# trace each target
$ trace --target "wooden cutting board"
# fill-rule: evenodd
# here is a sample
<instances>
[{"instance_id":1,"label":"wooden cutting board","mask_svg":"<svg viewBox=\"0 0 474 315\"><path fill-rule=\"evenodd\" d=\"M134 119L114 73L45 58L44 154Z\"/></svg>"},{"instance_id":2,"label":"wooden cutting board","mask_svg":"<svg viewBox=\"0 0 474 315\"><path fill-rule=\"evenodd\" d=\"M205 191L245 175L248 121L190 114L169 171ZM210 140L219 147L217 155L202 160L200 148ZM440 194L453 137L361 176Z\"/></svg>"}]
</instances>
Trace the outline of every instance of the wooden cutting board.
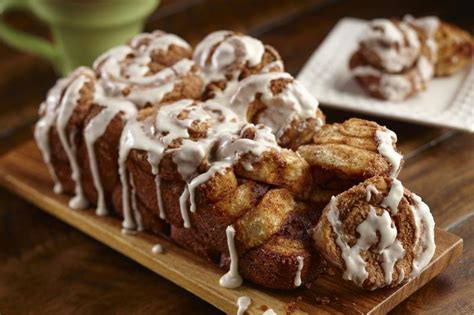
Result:
<instances>
[{"instance_id":1,"label":"wooden cutting board","mask_svg":"<svg viewBox=\"0 0 474 315\"><path fill-rule=\"evenodd\" d=\"M383 289L371 292L364 291L337 277L324 276L314 281L310 289L303 288L289 292L262 289L247 283L235 290L221 288L218 283L219 279L224 272L214 265L164 239L144 233L133 235L122 235L121 230L121 221L112 217L97 217L92 209L86 210L72 210L67 205L68 197L63 195L55 195L52 190L52 182L34 141L29 141L0 158L0 184L51 214L180 286L227 313L237 313L236 300L243 295L251 297L252 303L248 310L248 314L262 314L267 308L271 308L278 314L294 313L299 314L332 313L336 312L374 314L382 314L389 311L437 275L449 265L458 260L462 253L463 241L459 237L437 228L435 237L437 245L436 251L432 260L419 277L395 289ZM164 254L152 254L152 247L158 243L164 247Z\"/></svg>"}]
</instances>

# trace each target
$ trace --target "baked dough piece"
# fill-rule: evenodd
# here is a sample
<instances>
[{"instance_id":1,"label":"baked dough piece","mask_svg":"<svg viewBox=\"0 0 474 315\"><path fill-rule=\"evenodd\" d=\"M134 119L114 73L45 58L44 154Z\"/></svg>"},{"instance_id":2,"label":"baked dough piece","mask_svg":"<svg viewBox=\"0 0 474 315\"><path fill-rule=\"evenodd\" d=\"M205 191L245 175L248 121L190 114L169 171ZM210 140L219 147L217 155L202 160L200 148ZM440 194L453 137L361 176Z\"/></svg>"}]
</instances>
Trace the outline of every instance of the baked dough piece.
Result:
<instances>
[{"instance_id":1,"label":"baked dough piece","mask_svg":"<svg viewBox=\"0 0 474 315\"><path fill-rule=\"evenodd\" d=\"M279 71L284 71L283 63L277 51L272 47L264 44L255 38L231 31L216 31L206 36L196 47L193 58L196 63L201 70L206 86L203 99L228 97L235 89L236 83L252 74Z\"/></svg>"},{"instance_id":2,"label":"baked dough piece","mask_svg":"<svg viewBox=\"0 0 474 315\"><path fill-rule=\"evenodd\" d=\"M356 80L371 96L383 99L397 101L403 100L417 93L426 89L427 82L432 78L434 71L434 64L436 60L436 49L434 40L408 22L394 19L377 19L370 22L360 41L359 48L350 58L349 66Z\"/></svg>"},{"instance_id":3,"label":"baked dough piece","mask_svg":"<svg viewBox=\"0 0 474 315\"><path fill-rule=\"evenodd\" d=\"M108 51L95 62L94 69L81 68L56 84L40 111L42 117L35 128L35 136L54 177L67 193L76 194L70 205L83 208L87 202L97 205L96 213L103 216L112 205L116 215L122 219L123 232L133 234L142 230L169 238L181 246L230 270L221 278L220 285L230 288L237 287L244 278L268 288L291 289L309 284L322 270L323 264L310 234L329 198L374 175L397 175L402 163L401 155L395 149L396 136L389 130L372 122L352 119L340 124L324 125L324 116L318 108L317 102L302 86L283 70L278 54L255 39L234 33L220 32L204 40L199 53L194 54L197 64L188 59L192 52L191 47L178 37L161 32L138 35L127 44ZM213 91L214 95L203 95L207 91Z\"/></svg>"},{"instance_id":4,"label":"baked dough piece","mask_svg":"<svg viewBox=\"0 0 474 315\"><path fill-rule=\"evenodd\" d=\"M315 203L315 207L323 207L329 202L332 195L336 195L358 183L375 175L397 176L403 164L402 156L396 150L396 136L392 131L373 122L360 119L352 118L344 122L324 125L314 136L312 144L299 147L297 151L311 166L312 175L312 187L311 200Z\"/></svg>"},{"instance_id":5,"label":"baked dough piece","mask_svg":"<svg viewBox=\"0 0 474 315\"><path fill-rule=\"evenodd\" d=\"M341 272L344 278L365 289L371 290L384 287L394 287L406 280L417 276L430 261L435 251L434 232L434 220L427 205L419 197L403 187L400 181L387 177L376 176L332 198L330 203L324 210L320 220L313 232L314 244L324 258Z\"/></svg>"},{"instance_id":6,"label":"baked dough piece","mask_svg":"<svg viewBox=\"0 0 474 315\"><path fill-rule=\"evenodd\" d=\"M358 50L350 57L349 66L355 78L362 88L373 97L396 101L404 100L426 89L427 84L433 76L444 76L453 74L473 62L474 56L474 40L471 35L455 26L441 21L436 17L414 18L406 15L403 20L391 19L377 19L370 22L369 26L360 39Z\"/></svg>"},{"instance_id":7,"label":"baked dough piece","mask_svg":"<svg viewBox=\"0 0 474 315\"><path fill-rule=\"evenodd\" d=\"M295 149L301 145L310 142L314 134L325 122L325 117L319 109L317 100L297 81L293 77L287 73L281 72L272 72L270 73L258 74L247 77L239 83L237 90L232 96L230 100L230 108L235 111L241 120L250 122L256 124L263 124L271 128L276 137L277 141L281 146Z\"/></svg>"},{"instance_id":8,"label":"baked dough piece","mask_svg":"<svg viewBox=\"0 0 474 315\"><path fill-rule=\"evenodd\" d=\"M436 48L435 76L444 76L451 75L461 70L468 65L472 64L474 57L474 38L467 32L454 25L441 21L436 17L432 16L419 18L415 18L407 16L403 19L412 25L422 31L427 38L433 38Z\"/></svg>"}]
</instances>

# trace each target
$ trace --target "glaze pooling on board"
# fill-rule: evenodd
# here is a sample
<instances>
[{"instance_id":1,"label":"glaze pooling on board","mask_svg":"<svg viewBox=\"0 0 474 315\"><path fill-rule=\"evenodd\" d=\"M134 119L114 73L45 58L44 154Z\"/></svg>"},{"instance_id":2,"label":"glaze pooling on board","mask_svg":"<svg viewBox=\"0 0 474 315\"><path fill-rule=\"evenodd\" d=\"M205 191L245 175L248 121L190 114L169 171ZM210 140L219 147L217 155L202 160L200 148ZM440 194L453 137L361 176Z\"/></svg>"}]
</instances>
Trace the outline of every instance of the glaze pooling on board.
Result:
<instances>
[{"instance_id":1,"label":"glaze pooling on board","mask_svg":"<svg viewBox=\"0 0 474 315\"><path fill-rule=\"evenodd\" d=\"M242 296L237 299L237 303L238 309L236 314L239 315L244 315L251 303L251 299L249 297L245 296Z\"/></svg>"},{"instance_id":2,"label":"glaze pooling on board","mask_svg":"<svg viewBox=\"0 0 474 315\"><path fill-rule=\"evenodd\" d=\"M231 225L226 228L226 232L228 248L230 257L230 266L229 271L220 278L219 282L220 286L227 288L233 289L238 287L242 284L243 280L238 271L238 255L237 251L235 247L235 228Z\"/></svg>"},{"instance_id":3,"label":"glaze pooling on board","mask_svg":"<svg viewBox=\"0 0 474 315\"><path fill-rule=\"evenodd\" d=\"M301 278L301 273L304 266L304 257L300 256L297 256L297 269L295 275L294 283L295 287L297 287L301 286L302 283Z\"/></svg>"}]
</instances>

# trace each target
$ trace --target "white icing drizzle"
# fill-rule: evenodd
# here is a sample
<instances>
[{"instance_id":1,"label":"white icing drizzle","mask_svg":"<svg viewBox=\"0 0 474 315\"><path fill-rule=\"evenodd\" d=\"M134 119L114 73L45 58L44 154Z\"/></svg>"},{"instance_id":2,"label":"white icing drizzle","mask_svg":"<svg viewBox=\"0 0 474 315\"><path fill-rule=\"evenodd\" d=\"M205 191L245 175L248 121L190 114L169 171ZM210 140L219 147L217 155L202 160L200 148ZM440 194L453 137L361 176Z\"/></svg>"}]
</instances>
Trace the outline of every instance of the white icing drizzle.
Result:
<instances>
[{"instance_id":1,"label":"white icing drizzle","mask_svg":"<svg viewBox=\"0 0 474 315\"><path fill-rule=\"evenodd\" d=\"M155 177L156 196L157 200L157 204L159 211L159 215L161 219L165 219L166 217L164 209L164 206L162 198L161 187L161 177L159 174L159 164L161 161L162 156L161 155L151 151L149 151L147 157L147 159L151 167L152 173ZM160 149L157 150L160 151Z\"/></svg>"},{"instance_id":2,"label":"white icing drizzle","mask_svg":"<svg viewBox=\"0 0 474 315\"><path fill-rule=\"evenodd\" d=\"M163 252L163 248L161 244L155 244L152 248L152 253L155 254L162 254Z\"/></svg>"},{"instance_id":3,"label":"white icing drizzle","mask_svg":"<svg viewBox=\"0 0 474 315\"><path fill-rule=\"evenodd\" d=\"M300 256L297 256L297 263L298 261L297 269L295 274L294 285L297 287L301 286L302 282L301 277L301 273L304 266L304 257Z\"/></svg>"},{"instance_id":4,"label":"white icing drizzle","mask_svg":"<svg viewBox=\"0 0 474 315\"><path fill-rule=\"evenodd\" d=\"M379 193L379 192L375 186L371 184L368 184L366 188L367 195L366 200L368 202L370 202L372 195L375 195Z\"/></svg>"},{"instance_id":5,"label":"white icing drizzle","mask_svg":"<svg viewBox=\"0 0 474 315\"><path fill-rule=\"evenodd\" d=\"M337 207L337 199L333 196L330 203L330 209L327 215L328 220L336 236L336 243L340 247L342 255L346 268L343 275L344 279L353 281L360 286L364 283L368 276L366 269L366 261L361 257L361 252L370 250L381 255L385 279L385 283L389 285L392 281L392 276L395 264L400 259L404 257L405 253L404 249L400 241L396 239L397 235L397 230L393 223L389 211L383 210L382 215L378 216L374 208L369 204L369 212L365 220L358 225L356 229L359 235L356 244L351 247L345 240L342 230L342 223L339 219L339 211ZM376 244L376 248L371 248Z\"/></svg>"},{"instance_id":6,"label":"white icing drizzle","mask_svg":"<svg viewBox=\"0 0 474 315\"><path fill-rule=\"evenodd\" d=\"M159 142L154 141L153 139L147 136L145 129L145 124L138 123L137 119L132 117L132 118L128 120L122 132L119 151L119 173L122 186L122 198L124 219L122 225L124 229L133 230L137 227L136 222L137 218L134 217L130 206L128 180L128 176L125 163L128 157L129 153L132 149L142 150L148 152L152 152L160 156L164 149Z\"/></svg>"},{"instance_id":7,"label":"white icing drizzle","mask_svg":"<svg viewBox=\"0 0 474 315\"><path fill-rule=\"evenodd\" d=\"M398 207L401 200L403 196L404 190L402 183L398 180L394 178L393 177L390 190L388 194L384 199L381 204L381 206L386 207L390 209L392 215L396 215L398 212Z\"/></svg>"},{"instance_id":8,"label":"white icing drizzle","mask_svg":"<svg viewBox=\"0 0 474 315\"><path fill-rule=\"evenodd\" d=\"M184 40L175 35L165 33L161 31L156 31L152 33L143 33L133 38L130 44L113 48L102 55L95 61L94 68L106 85L106 89L109 96L121 97L131 101L139 107L142 107L148 104L158 104L168 93L172 91L183 75L190 72L194 64L193 60L183 59L177 62L173 65L155 73L151 73L150 64L152 61L151 56L156 52L160 51L166 53L172 45L181 47L189 50L192 48Z\"/></svg>"},{"instance_id":9,"label":"white icing drizzle","mask_svg":"<svg viewBox=\"0 0 474 315\"><path fill-rule=\"evenodd\" d=\"M277 314L273 309L269 308L269 309L262 313L262 315L277 315Z\"/></svg>"},{"instance_id":10,"label":"white icing drizzle","mask_svg":"<svg viewBox=\"0 0 474 315\"><path fill-rule=\"evenodd\" d=\"M265 49L263 44L258 40L248 36L236 34L230 31L217 31L208 35L196 46L193 57L196 63L203 71L208 82L217 81L226 79L226 75L232 75L234 80L238 73L243 66L247 65L251 67L258 65L262 60Z\"/></svg>"},{"instance_id":11,"label":"white icing drizzle","mask_svg":"<svg viewBox=\"0 0 474 315\"><path fill-rule=\"evenodd\" d=\"M411 198L415 204L411 207L415 221L416 229L416 242L414 247L416 250L412 266L413 269L410 275L410 278L418 276L423 269L423 268L427 266L434 254L436 247L434 237L434 232L435 222L428 206L424 203L420 197L413 193L412 192Z\"/></svg>"},{"instance_id":12,"label":"white icing drizzle","mask_svg":"<svg viewBox=\"0 0 474 315\"><path fill-rule=\"evenodd\" d=\"M166 54L172 44L187 49L191 49L190 45L178 36L160 31L153 31L155 32L139 34L132 39L129 45L119 46L111 49L100 56L94 63L94 69L100 72L102 79L106 79L113 82L123 82L129 84L138 84L143 85L163 81L169 76L174 74L171 68L166 68L162 71L152 74L151 75L149 65L152 60L151 55L159 50Z\"/></svg>"},{"instance_id":13,"label":"white icing drizzle","mask_svg":"<svg viewBox=\"0 0 474 315\"><path fill-rule=\"evenodd\" d=\"M177 170L186 184L179 199L180 209L184 227L190 227L191 223L188 211L195 212L196 206L194 194L196 188L207 181L217 173L222 174L235 163L240 161L241 156L246 153L251 153L256 159L267 150L279 150L271 130L262 126L255 126L239 122L237 116L228 108L213 101L202 103L189 100L181 100L161 107L154 117L150 117L141 123L131 118L126 125L121 138L119 167L122 184L126 184L125 162L131 149L143 150L148 152L148 160L152 168L157 188L157 198L160 209L160 216L164 217L163 205L161 200L160 179L158 172L158 165L166 151L172 153L173 162L177 165ZM124 220L124 227L134 228L133 219L130 213L130 207L128 201L128 187L123 188ZM190 138L189 129L196 123L206 123L206 137L195 139ZM256 131L253 139L241 138L247 129L252 128ZM208 166L207 172L199 174L198 169L204 161ZM167 148L175 139L182 139L179 147Z\"/></svg>"},{"instance_id":14,"label":"white icing drizzle","mask_svg":"<svg viewBox=\"0 0 474 315\"><path fill-rule=\"evenodd\" d=\"M315 117L318 106L318 102L298 81L294 80L292 76L287 73L281 72L266 73L251 75L240 82L237 90L230 100L230 107L239 117L243 121L247 121L247 113L249 105L256 99L257 95L260 95L260 99L266 107L263 112L259 116L258 122L270 127L278 140L286 130L290 127L292 122L296 119L303 120L303 125L306 119ZM291 80L280 93L274 95L271 89L271 83L276 80Z\"/></svg>"},{"instance_id":15,"label":"white icing drizzle","mask_svg":"<svg viewBox=\"0 0 474 315\"><path fill-rule=\"evenodd\" d=\"M221 277L219 282L220 286L233 289L238 287L242 284L243 280L238 271L238 255L235 247L235 243L234 239L235 235L235 230L233 226L229 225L226 229L227 242L231 261L229 271Z\"/></svg>"},{"instance_id":16,"label":"white icing drizzle","mask_svg":"<svg viewBox=\"0 0 474 315\"><path fill-rule=\"evenodd\" d=\"M397 177L400 170L401 161L403 156L397 152L394 148L393 143L396 143L397 139L396 135L392 130L387 129L385 130L377 130L375 136L378 143L378 152L388 160L391 165L391 171L390 176L393 178Z\"/></svg>"},{"instance_id":17,"label":"white icing drizzle","mask_svg":"<svg viewBox=\"0 0 474 315\"><path fill-rule=\"evenodd\" d=\"M416 32L409 24L401 21L397 25L392 21L388 19L376 19L370 22L368 30L362 35L361 42L364 47L377 55L381 61L384 68L387 72L396 73L408 68L414 64L420 53L420 49L421 45Z\"/></svg>"},{"instance_id":18,"label":"white icing drizzle","mask_svg":"<svg viewBox=\"0 0 474 315\"><path fill-rule=\"evenodd\" d=\"M41 152L50 174L54 182L54 192L58 194L63 192L63 188L57 176L54 168L51 163L51 152L49 140L49 133L56 120L57 115L58 105L60 102L62 93L71 82L73 75L70 76L70 77L58 80L56 84L48 93L46 101L41 104L39 111L41 116L35 126L34 133L35 139Z\"/></svg>"},{"instance_id":19,"label":"white icing drizzle","mask_svg":"<svg viewBox=\"0 0 474 315\"><path fill-rule=\"evenodd\" d=\"M244 314L250 305L251 304L251 300L249 297L245 296L241 296L237 299L237 303L238 309L236 314L239 315L244 315Z\"/></svg>"},{"instance_id":20,"label":"white icing drizzle","mask_svg":"<svg viewBox=\"0 0 474 315\"><path fill-rule=\"evenodd\" d=\"M60 103L56 121L56 128L63 148L66 153L71 169L71 178L75 184L75 195L69 202L69 207L76 209L80 209L85 208L88 204L88 202L84 195L81 183L81 174L76 155L75 140L74 142L75 134L73 133L68 135L66 131L67 124L79 102L80 95L80 91L89 80L90 79L81 73L72 81L66 89Z\"/></svg>"}]
</instances>

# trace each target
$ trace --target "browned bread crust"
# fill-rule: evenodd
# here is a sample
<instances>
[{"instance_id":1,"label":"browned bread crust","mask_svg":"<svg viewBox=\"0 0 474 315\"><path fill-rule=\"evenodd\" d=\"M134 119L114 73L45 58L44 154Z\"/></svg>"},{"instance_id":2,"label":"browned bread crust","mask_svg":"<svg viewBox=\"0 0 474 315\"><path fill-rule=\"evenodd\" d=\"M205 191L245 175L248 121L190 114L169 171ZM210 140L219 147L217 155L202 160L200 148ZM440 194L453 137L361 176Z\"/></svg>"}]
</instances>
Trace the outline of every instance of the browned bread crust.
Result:
<instances>
[{"instance_id":1,"label":"browned bread crust","mask_svg":"<svg viewBox=\"0 0 474 315\"><path fill-rule=\"evenodd\" d=\"M375 176L334 197L324 210L320 220L313 233L314 244L324 258L330 263L337 268L346 280L350 280L359 286L369 290L384 287L393 287L414 276L419 272L416 267L422 253L428 249L433 251L427 255L433 255L434 250L434 239L428 240L419 230L433 234L434 222L429 212L423 216L419 213L421 200L402 186L399 181L386 177Z\"/></svg>"},{"instance_id":2,"label":"browned bread crust","mask_svg":"<svg viewBox=\"0 0 474 315\"><path fill-rule=\"evenodd\" d=\"M179 245L225 268L229 268L233 253L238 261L237 269L245 279L268 288L291 289L307 285L322 272L323 267L318 250L313 244L310 232L318 222L322 210L331 197L373 176L397 174L402 163L395 148L396 136L386 128L365 120L352 119L340 124L325 125L324 117L313 97L288 74L271 72L283 70L279 55L273 49L249 38L242 41L241 35L227 32L222 40L211 46L211 56L222 41L238 36L230 41L240 53L234 66L220 69L225 75L220 82L209 81L209 59L199 66L199 54L194 54L195 61L189 60L193 50L184 41L169 34L156 32L137 36L127 45L106 53L96 63L93 71L86 69L79 70L66 81L58 84L57 93L42 106L41 119L37 126L37 140L50 163L53 177L57 177L66 193L77 195L77 187L82 189L84 199L97 207L97 213L103 215L106 208L122 219L123 233L135 233L142 230L171 239ZM65 99L77 77L83 80L76 99L72 98L66 107ZM73 110L63 129L57 129L58 110ZM263 50L259 63L244 49L247 44ZM58 133L67 134L73 155L68 155ZM220 87L214 90L215 99L202 102L214 82ZM75 160L80 180L71 175ZM47 130L46 142L40 132ZM163 141L168 135L173 136L168 142ZM281 114L275 121L274 113ZM118 63L120 71L113 67ZM244 100L239 103L230 99Z\"/></svg>"},{"instance_id":3,"label":"browned bread crust","mask_svg":"<svg viewBox=\"0 0 474 315\"><path fill-rule=\"evenodd\" d=\"M320 130L315 133L312 144L299 147L297 152L311 165L312 179L312 191L310 195L311 200L323 208L330 200L331 196L336 195L360 182L377 175L389 175L395 166L397 174L404 163L401 159L400 165L392 166L389 160L379 152L380 141L377 137L377 132L386 132L387 129L374 122L352 118L344 122L324 125ZM392 139L391 146L396 147L396 139Z\"/></svg>"},{"instance_id":4,"label":"browned bread crust","mask_svg":"<svg viewBox=\"0 0 474 315\"><path fill-rule=\"evenodd\" d=\"M438 56L435 65L435 76L446 76L454 74L467 66L473 63L474 57L474 39L472 35L456 26L445 22L441 22L439 27L435 34L435 39L438 46L437 52Z\"/></svg>"}]
</instances>

